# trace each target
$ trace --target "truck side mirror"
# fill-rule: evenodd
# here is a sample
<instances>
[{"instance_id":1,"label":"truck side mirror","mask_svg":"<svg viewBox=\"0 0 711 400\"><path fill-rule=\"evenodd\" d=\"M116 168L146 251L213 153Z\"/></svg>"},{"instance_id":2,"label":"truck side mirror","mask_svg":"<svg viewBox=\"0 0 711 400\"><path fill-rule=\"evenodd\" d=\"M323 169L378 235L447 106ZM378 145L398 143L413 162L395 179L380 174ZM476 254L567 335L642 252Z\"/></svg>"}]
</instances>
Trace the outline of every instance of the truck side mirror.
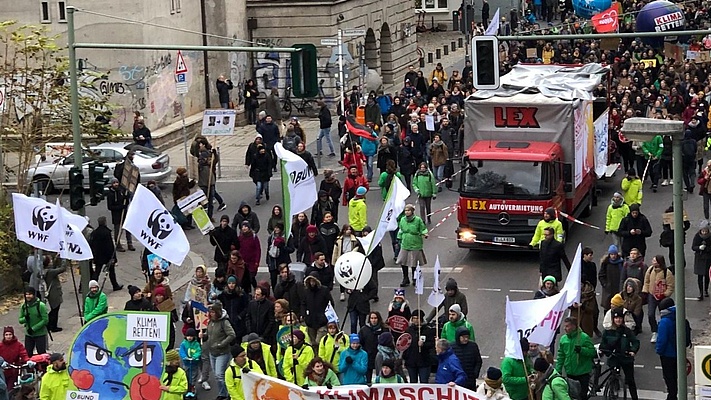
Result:
<instances>
[{"instance_id":1,"label":"truck side mirror","mask_svg":"<svg viewBox=\"0 0 711 400\"><path fill-rule=\"evenodd\" d=\"M572 165L568 163L563 163L562 166L563 172L564 190L567 194L573 191L573 178Z\"/></svg>"}]
</instances>

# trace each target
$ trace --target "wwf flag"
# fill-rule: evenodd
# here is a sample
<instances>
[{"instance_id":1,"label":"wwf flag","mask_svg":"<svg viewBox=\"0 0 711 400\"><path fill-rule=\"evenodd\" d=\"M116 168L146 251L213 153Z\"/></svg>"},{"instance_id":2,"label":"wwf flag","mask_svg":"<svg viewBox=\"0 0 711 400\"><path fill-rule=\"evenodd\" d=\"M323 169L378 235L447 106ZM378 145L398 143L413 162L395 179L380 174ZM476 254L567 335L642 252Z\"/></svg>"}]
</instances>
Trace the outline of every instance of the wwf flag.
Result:
<instances>
[{"instance_id":1,"label":"wwf flag","mask_svg":"<svg viewBox=\"0 0 711 400\"><path fill-rule=\"evenodd\" d=\"M190 250L190 246L184 232L174 220L172 216L149 189L139 185L128 208L123 228L134 235L141 243L153 253L167 260L176 265L181 265Z\"/></svg>"}]
</instances>

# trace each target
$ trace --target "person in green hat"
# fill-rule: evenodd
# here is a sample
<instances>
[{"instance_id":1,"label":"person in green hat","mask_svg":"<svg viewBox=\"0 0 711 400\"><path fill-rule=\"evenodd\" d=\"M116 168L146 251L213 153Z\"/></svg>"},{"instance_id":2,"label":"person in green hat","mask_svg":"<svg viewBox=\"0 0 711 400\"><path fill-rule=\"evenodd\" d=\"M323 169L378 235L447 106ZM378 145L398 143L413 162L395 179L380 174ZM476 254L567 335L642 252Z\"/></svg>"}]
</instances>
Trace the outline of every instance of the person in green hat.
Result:
<instances>
[{"instance_id":1,"label":"person in green hat","mask_svg":"<svg viewBox=\"0 0 711 400\"><path fill-rule=\"evenodd\" d=\"M534 299L540 299L548 297L553 296L559 293L559 291L556 278L551 275L549 275L542 279L542 285L538 291L534 294Z\"/></svg>"},{"instance_id":2,"label":"person in green hat","mask_svg":"<svg viewBox=\"0 0 711 400\"><path fill-rule=\"evenodd\" d=\"M165 400L182 400L184 395L188 390L188 381L186 373L180 366L181 362L179 352L173 349L166 352L165 357L165 370L161 377L159 389L164 392L160 399Z\"/></svg>"}]
</instances>

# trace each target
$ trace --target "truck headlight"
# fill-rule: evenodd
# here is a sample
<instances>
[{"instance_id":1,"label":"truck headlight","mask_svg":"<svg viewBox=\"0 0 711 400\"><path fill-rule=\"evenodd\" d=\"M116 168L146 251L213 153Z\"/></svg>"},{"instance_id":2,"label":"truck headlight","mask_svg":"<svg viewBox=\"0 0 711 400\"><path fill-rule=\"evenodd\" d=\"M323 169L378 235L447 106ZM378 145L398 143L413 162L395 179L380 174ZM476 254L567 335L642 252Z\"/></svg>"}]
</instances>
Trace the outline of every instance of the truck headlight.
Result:
<instances>
[{"instance_id":1,"label":"truck headlight","mask_svg":"<svg viewBox=\"0 0 711 400\"><path fill-rule=\"evenodd\" d=\"M459 232L459 239L465 241L472 241L476 239L476 235L472 232L467 230L464 230Z\"/></svg>"}]
</instances>

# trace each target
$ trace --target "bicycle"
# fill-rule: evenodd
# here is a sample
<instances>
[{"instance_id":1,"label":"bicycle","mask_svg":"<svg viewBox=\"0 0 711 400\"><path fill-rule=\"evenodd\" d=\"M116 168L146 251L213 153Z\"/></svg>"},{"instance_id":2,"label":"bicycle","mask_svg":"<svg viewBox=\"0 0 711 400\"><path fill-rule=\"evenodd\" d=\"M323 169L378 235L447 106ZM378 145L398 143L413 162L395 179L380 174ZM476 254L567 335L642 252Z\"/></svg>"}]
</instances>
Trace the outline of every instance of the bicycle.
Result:
<instances>
[{"instance_id":1,"label":"bicycle","mask_svg":"<svg viewBox=\"0 0 711 400\"><path fill-rule=\"evenodd\" d=\"M622 389L623 399L627 400L627 393L625 384L619 366L615 367L610 367L603 371L602 368L602 356L607 356L608 358L612 355L599 350L599 345L596 345L597 355L593 362L593 367L592 374L589 385L589 396L592 397L597 395L600 390L602 390L604 399L615 400L619 399L619 393Z\"/></svg>"},{"instance_id":2,"label":"bicycle","mask_svg":"<svg viewBox=\"0 0 711 400\"><path fill-rule=\"evenodd\" d=\"M49 363L49 353L33 355L24 365L16 365L8 363L2 369L13 369L18 370L17 378L15 382L7 382L9 391L8 398L13 399L23 386L28 385L34 386L36 393L39 394L42 376L43 376Z\"/></svg>"},{"instance_id":3,"label":"bicycle","mask_svg":"<svg viewBox=\"0 0 711 400\"><path fill-rule=\"evenodd\" d=\"M315 99L302 98L300 103L295 103L291 97L292 87L288 86L285 91L284 97L281 101L282 118L287 119L291 117L293 109L296 109L299 114L304 115L310 118L314 118L317 117L320 109Z\"/></svg>"}]
</instances>

